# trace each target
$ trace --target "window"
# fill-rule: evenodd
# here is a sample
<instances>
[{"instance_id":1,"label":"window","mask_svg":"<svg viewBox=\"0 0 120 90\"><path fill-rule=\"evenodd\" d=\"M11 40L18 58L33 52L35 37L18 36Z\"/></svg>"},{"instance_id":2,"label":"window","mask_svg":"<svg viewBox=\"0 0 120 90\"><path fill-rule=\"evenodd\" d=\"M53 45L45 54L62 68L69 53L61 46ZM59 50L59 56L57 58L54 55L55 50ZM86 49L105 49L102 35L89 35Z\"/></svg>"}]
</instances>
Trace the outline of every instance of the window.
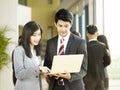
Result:
<instances>
[{"instance_id":1,"label":"window","mask_svg":"<svg viewBox=\"0 0 120 90\"><path fill-rule=\"evenodd\" d=\"M52 38L53 27L52 26L48 26L48 39Z\"/></svg>"},{"instance_id":2,"label":"window","mask_svg":"<svg viewBox=\"0 0 120 90\"><path fill-rule=\"evenodd\" d=\"M48 0L48 4L52 4L53 1L52 0Z\"/></svg>"},{"instance_id":3,"label":"window","mask_svg":"<svg viewBox=\"0 0 120 90\"><path fill-rule=\"evenodd\" d=\"M25 5L26 7L27 3L27 0L19 0L19 2L18 3L22 5Z\"/></svg>"}]
</instances>

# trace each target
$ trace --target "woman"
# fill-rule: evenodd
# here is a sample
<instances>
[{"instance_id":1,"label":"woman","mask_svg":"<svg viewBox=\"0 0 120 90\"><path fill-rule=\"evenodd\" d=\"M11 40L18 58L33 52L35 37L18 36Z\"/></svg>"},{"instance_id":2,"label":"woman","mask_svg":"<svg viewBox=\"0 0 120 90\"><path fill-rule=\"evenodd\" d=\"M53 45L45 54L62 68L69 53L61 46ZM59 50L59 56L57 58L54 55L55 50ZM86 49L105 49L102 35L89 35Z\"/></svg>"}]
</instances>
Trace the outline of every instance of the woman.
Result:
<instances>
[{"instance_id":1,"label":"woman","mask_svg":"<svg viewBox=\"0 0 120 90\"><path fill-rule=\"evenodd\" d=\"M18 46L14 49L14 53L13 57L14 61L15 75L17 79L17 81L15 85L15 90L41 90L40 75L40 73L45 73L49 72L49 68L48 68L44 66L42 66L41 62L40 51L41 53L40 46L41 38L42 34L42 30L40 26L40 25L33 21L31 21L26 24L25 25L23 29L23 31L21 37L20 45Z\"/></svg>"},{"instance_id":2,"label":"woman","mask_svg":"<svg viewBox=\"0 0 120 90\"><path fill-rule=\"evenodd\" d=\"M107 39L105 35L99 35L97 38L97 40L105 44L108 52L110 56L110 54L109 46L107 40ZM109 88L109 76L108 78L107 68L104 69L105 75L104 84L105 90L108 90Z\"/></svg>"}]
</instances>

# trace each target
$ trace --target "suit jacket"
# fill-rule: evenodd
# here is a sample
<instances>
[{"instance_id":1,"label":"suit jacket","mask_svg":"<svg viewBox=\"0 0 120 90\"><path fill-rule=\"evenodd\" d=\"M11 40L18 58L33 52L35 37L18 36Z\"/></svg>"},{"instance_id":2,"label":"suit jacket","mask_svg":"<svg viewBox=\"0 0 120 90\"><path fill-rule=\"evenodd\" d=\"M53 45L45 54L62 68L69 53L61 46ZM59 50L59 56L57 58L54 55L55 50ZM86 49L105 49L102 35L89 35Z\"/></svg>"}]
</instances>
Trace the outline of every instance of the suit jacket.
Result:
<instances>
[{"instance_id":1,"label":"suit jacket","mask_svg":"<svg viewBox=\"0 0 120 90\"><path fill-rule=\"evenodd\" d=\"M78 83L80 81L77 80L82 80L82 78L86 75L87 71L87 64L86 53L87 55L86 51L86 47L85 40L84 40L77 36L71 33L68 41L68 44L67 44L65 53L66 55L71 54L84 54L84 58L82 63L81 70L79 73L71 73L71 78L70 80L64 79L65 85L66 90L80 90L80 88L78 87L77 89L77 86L81 86L80 85L80 83ZM55 37L47 41L47 45L45 58L44 65L50 68L51 68L54 55L57 55L57 48L58 36ZM51 77L50 85L49 86L49 90L52 90L54 83L54 79L55 78ZM78 82L76 83L75 81L79 81ZM75 82L74 83L74 84L71 83Z\"/></svg>"},{"instance_id":2,"label":"suit jacket","mask_svg":"<svg viewBox=\"0 0 120 90\"><path fill-rule=\"evenodd\" d=\"M13 59L14 61L15 75L17 79L17 81L15 85L15 90L40 90L39 79L39 73L40 75L39 67L35 61L35 60L34 58L30 58L26 56L25 52L22 46L17 46L14 50Z\"/></svg>"},{"instance_id":3,"label":"suit jacket","mask_svg":"<svg viewBox=\"0 0 120 90\"><path fill-rule=\"evenodd\" d=\"M97 41L92 41L88 42L87 46L88 56L88 71L87 75L89 75L95 79L102 79L100 80L104 79L105 76L104 71L104 67L105 67L110 64L110 57L108 53L107 54L107 50L105 44L102 43L96 40Z\"/></svg>"}]
</instances>

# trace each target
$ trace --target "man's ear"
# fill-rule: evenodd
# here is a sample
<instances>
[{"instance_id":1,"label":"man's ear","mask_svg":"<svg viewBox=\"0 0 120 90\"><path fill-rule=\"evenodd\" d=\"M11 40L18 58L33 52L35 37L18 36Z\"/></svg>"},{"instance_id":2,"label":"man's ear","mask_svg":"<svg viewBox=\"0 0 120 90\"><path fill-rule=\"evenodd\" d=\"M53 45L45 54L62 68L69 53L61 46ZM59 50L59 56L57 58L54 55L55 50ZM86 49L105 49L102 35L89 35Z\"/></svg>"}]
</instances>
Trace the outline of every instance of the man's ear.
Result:
<instances>
[{"instance_id":1,"label":"man's ear","mask_svg":"<svg viewBox=\"0 0 120 90\"><path fill-rule=\"evenodd\" d=\"M100 35L98 34L100 33L96 32L96 36Z\"/></svg>"},{"instance_id":2,"label":"man's ear","mask_svg":"<svg viewBox=\"0 0 120 90\"><path fill-rule=\"evenodd\" d=\"M86 34L87 38L89 34L87 31Z\"/></svg>"}]
</instances>

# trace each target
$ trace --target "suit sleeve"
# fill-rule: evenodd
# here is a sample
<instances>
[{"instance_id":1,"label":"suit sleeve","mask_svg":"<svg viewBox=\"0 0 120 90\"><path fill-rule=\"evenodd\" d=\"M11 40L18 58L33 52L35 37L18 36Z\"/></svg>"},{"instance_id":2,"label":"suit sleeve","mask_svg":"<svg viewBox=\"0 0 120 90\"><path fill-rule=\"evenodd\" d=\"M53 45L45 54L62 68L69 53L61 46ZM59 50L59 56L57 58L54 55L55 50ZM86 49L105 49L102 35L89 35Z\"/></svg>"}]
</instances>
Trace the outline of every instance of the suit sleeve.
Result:
<instances>
[{"instance_id":1,"label":"suit sleeve","mask_svg":"<svg viewBox=\"0 0 120 90\"><path fill-rule=\"evenodd\" d=\"M105 54L103 58L104 61L103 64L105 68L107 66L110 65L111 61L110 53L109 50L108 52L106 48Z\"/></svg>"},{"instance_id":2,"label":"suit sleeve","mask_svg":"<svg viewBox=\"0 0 120 90\"><path fill-rule=\"evenodd\" d=\"M88 63L87 58L87 51L86 44L84 40L82 40L79 42L79 46L77 50L77 54L84 54L84 56L82 64L81 69L79 73L72 73L71 76L72 77L69 81L71 82L78 79L82 79L87 73L87 61Z\"/></svg>"},{"instance_id":3,"label":"suit sleeve","mask_svg":"<svg viewBox=\"0 0 120 90\"><path fill-rule=\"evenodd\" d=\"M46 66L51 69L52 61L52 57L54 56L52 56L50 51L51 45L50 43L49 45L49 39L47 42L46 51L45 55L44 66Z\"/></svg>"},{"instance_id":4,"label":"suit sleeve","mask_svg":"<svg viewBox=\"0 0 120 90\"><path fill-rule=\"evenodd\" d=\"M27 57L25 58L25 54L23 49L19 47L17 47L14 51L14 55L13 56L14 60L15 74L16 78L19 79L24 79L32 76L35 75L35 76L39 74L40 73L39 68L40 67L32 63L26 63L29 64L29 67L27 67L25 66L25 62L24 62L26 59L26 62L28 58Z\"/></svg>"}]
</instances>

